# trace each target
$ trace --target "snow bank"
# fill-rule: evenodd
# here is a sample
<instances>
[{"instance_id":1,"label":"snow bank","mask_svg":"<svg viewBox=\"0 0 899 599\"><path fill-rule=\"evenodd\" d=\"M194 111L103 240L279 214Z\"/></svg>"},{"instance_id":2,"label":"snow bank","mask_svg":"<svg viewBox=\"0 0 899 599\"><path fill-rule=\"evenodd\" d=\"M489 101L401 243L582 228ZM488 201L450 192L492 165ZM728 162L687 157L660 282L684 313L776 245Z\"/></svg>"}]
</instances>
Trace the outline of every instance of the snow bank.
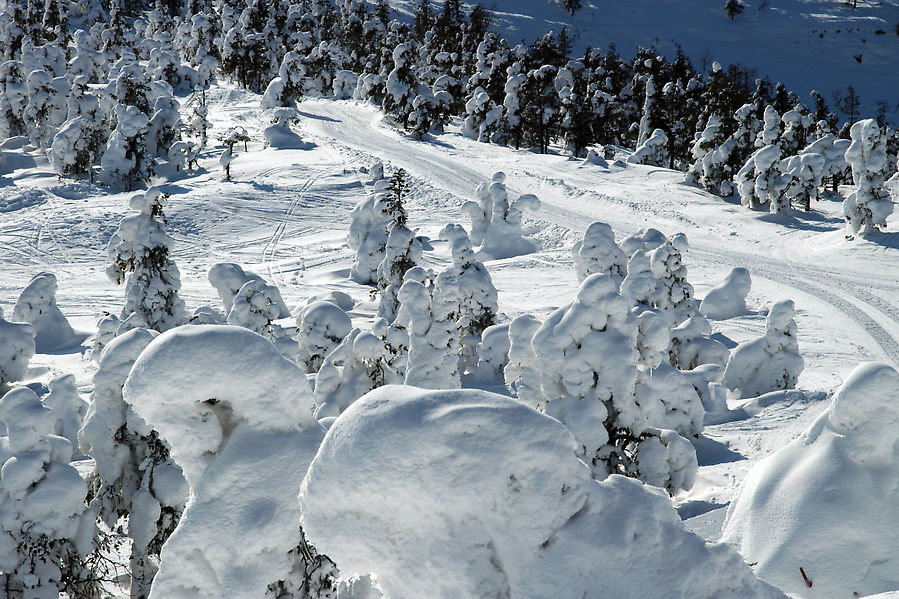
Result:
<instances>
[{"instance_id":1,"label":"snow bank","mask_svg":"<svg viewBox=\"0 0 899 599\"><path fill-rule=\"evenodd\" d=\"M34 327L36 352L45 353L78 345L84 339L84 335L77 334L57 306L55 295L57 287L57 281L55 275L46 272L35 275L19 296L14 308L12 317L14 321L31 323Z\"/></svg>"},{"instance_id":2,"label":"snow bank","mask_svg":"<svg viewBox=\"0 0 899 599\"><path fill-rule=\"evenodd\" d=\"M885 364L869 363L857 366L834 396L831 405L800 437L756 465L747 475L740 493L729 508L722 539L737 546L748 562L757 562L757 571L762 578L799 597L844 597L866 595L899 588L899 491L895 484L899 471L899 372ZM798 568L802 567L814 586L807 588Z\"/></svg>"},{"instance_id":3,"label":"snow bank","mask_svg":"<svg viewBox=\"0 0 899 599\"><path fill-rule=\"evenodd\" d=\"M508 398L478 390L427 392L416 388L387 386L368 393L334 422L307 474L300 493L304 529L312 542L339 564L344 577L372 572L387 599L480 597L577 598L596 595L597 588L610 596L779 597L780 593L758 582L736 552L723 545L709 545L683 528L666 495L616 475L601 483L592 480L588 470L575 456L575 441L560 423Z\"/></svg>"},{"instance_id":4,"label":"snow bank","mask_svg":"<svg viewBox=\"0 0 899 599\"><path fill-rule=\"evenodd\" d=\"M747 310L745 301L751 287L751 279L749 271L741 266L732 270L723 281L710 290L700 304L699 311L710 319L723 320L745 314Z\"/></svg>"},{"instance_id":5,"label":"snow bank","mask_svg":"<svg viewBox=\"0 0 899 599\"><path fill-rule=\"evenodd\" d=\"M138 358L124 387L124 399L169 443L174 460L181 466L191 488L188 504L178 526L162 550L159 570L150 597L262 597L268 584L286 578L290 570L288 551L299 543L299 513L296 498L302 478L324 434L313 416L314 405L303 370L282 356L268 340L241 327L201 325L180 327L157 337Z\"/></svg>"}]
</instances>

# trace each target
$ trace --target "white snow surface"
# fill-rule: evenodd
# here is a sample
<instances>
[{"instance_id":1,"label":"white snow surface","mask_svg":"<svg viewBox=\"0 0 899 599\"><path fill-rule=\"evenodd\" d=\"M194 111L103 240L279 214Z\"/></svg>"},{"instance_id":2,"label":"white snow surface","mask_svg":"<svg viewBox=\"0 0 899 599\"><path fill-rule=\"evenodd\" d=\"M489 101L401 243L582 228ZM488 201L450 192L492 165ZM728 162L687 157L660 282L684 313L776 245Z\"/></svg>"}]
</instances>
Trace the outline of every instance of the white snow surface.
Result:
<instances>
[{"instance_id":1,"label":"white snow surface","mask_svg":"<svg viewBox=\"0 0 899 599\"><path fill-rule=\"evenodd\" d=\"M869 595L899 588L899 493L894 482L899 474L897 465L899 414L899 375L893 366L881 363L866 363L858 366L835 394L828 408L796 439L755 466L747 476L743 488L728 511L722 540L735 544L747 561L757 563L756 570L763 579L798 597L821 598ZM808 588L799 571L800 566L814 585Z\"/></svg>"},{"instance_id":2,"label":"white snow surface","mask_svg":"<svg viewBox=\"0 0 899 599\"><path fill-rule=\"evenodd\" d=\"M512 399L478 390L426 391L411 387L385 386L365 395L333 423L303 482L300 496L304 529L317 548L339 562L344 577L372 573L386 599L467 597L580 598L600 590L613 596L652 596L662 588L667 596L716 597L779 597L779 592L759 582L737 554L725 545L709 545L684 529L664 494L617 475L602 483L592 480L588 468L574 456L576 441L559 423Z\"/></svg>"}]
</instances>

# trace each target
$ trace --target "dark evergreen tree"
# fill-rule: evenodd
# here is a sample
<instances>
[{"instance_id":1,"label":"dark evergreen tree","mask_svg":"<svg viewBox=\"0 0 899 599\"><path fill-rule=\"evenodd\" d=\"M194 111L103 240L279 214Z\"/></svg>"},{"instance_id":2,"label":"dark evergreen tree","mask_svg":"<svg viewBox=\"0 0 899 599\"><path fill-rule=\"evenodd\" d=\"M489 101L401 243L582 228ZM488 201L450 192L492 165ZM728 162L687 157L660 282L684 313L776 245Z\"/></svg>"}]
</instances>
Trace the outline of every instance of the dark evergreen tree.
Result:
<instances>
[{"instance_id":1,"label":"dark evergreen tree","mask_svg":"<svg viewBox=\"0 0 899 599\"><path fill-rule=\"evenodd\" d=\"M743 12L745 7L740 0L728 0L724 7L730 19L734 19L735 16Z\"/></svg>"}]
</instances>

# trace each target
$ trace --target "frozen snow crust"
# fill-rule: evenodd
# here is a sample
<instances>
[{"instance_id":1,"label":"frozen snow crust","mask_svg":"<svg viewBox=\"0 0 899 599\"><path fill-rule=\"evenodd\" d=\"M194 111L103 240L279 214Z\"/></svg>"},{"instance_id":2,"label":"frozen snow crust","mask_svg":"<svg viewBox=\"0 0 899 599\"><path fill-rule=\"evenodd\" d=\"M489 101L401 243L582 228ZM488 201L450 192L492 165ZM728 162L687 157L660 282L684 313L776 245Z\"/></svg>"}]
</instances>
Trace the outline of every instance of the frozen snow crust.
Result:
<instances>
[{"instance_id":1,"label":"frozen snow crust","mask_svg":"<svg viewBox=\"0 0 899 599\"><path fill-rule=\"evenodd\" d=\"M239 326L200 325L175 328L152 341L135 363L124 388L124 396L138 414L170 444L173 459L181 466L191 488L187 506L178 526L162 550L160 567L150 594L154 598L262 597L268 584L286 578L290 568L288 553L299 541L299 507L296 499L301 480L325 432L312 416L313 400L302 369L282 356L269 340Z\"/></svg>"},{"instance_id":2,"label":"frozen snow crust","mask_svg":"<svg viewBox=\"0 0 899 599\"><path fill-rule=\"evenodd\" d=\"M899 588L899 463L899 371L882 363L865 363L856 368L833 397L832 405L798 438L758 464L748 473L741 491L729 509L722 540L735 544L748 562L757 562L756 572L765 580L801 597L845 597L872 594ZM810 589L801 578L800 566L814 583Z\"/></svg>"},{"instance_id":3,"label":"frozen snow crust","mask_svg":"<svg viewBox=\"0 0 899 599\"><path fill-rule=\"evenodd\" d=\"M333 423L303 482L300 497L304 531L317 549L336 561L344 577L373 572L386 598L485 597L581 598L598 592L633 597L657 595L661 588L670 597L774 597L782 595L758 581L736 552L723 545L709 545L683 528L665 493L615 475L601 483L592 480L589 469L575 457L576 441L560 423L512 399L479 390L428 391L411 387L387 386L372 391L356 402Z\"/></svg>"}]
</instances>

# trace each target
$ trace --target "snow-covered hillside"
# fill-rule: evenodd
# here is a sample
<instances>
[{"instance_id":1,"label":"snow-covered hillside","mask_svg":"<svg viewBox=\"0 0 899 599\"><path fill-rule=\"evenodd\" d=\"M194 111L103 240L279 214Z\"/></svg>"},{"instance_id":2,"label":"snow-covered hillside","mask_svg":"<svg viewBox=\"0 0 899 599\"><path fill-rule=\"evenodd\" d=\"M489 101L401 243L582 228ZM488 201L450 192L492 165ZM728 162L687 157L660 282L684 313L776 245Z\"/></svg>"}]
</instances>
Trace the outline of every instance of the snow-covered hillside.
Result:
<instances>
[{"instance_id":1,"label":"snow-covered hillside","mask_svg":"<svg viewBox=\"0 0 899 599\"><path fill-rule=\"evenodd\" d=\"M856 8L844 0L753 0L745 2L745 11L729 20L723 4L700 0L631 0L624 2L585 0L582 8L571 16L561 3L548 0L495 1L482 4L495 13L496 27L505 33L510 41L532 41L550 30L558 31L565 26L576 36L574 46L602 48L613 42L624 55L629 56L637 46L652 47L672 58L679 44L697 67L707 71L715 59L723 64L739 63L755 71L756 75L782 81L806 102L808 91L817 90L832 104L833 94L843 95L853 85L867 114L874 114L879 103L885 103L887 115L894 121L899 111L894 91L899 88L899 73L895 68L895 58L899 52L899 3L894 0L859 1ZM412 16L417 2L404 0L390 4Z\"/></svg>"}]
</instances>

